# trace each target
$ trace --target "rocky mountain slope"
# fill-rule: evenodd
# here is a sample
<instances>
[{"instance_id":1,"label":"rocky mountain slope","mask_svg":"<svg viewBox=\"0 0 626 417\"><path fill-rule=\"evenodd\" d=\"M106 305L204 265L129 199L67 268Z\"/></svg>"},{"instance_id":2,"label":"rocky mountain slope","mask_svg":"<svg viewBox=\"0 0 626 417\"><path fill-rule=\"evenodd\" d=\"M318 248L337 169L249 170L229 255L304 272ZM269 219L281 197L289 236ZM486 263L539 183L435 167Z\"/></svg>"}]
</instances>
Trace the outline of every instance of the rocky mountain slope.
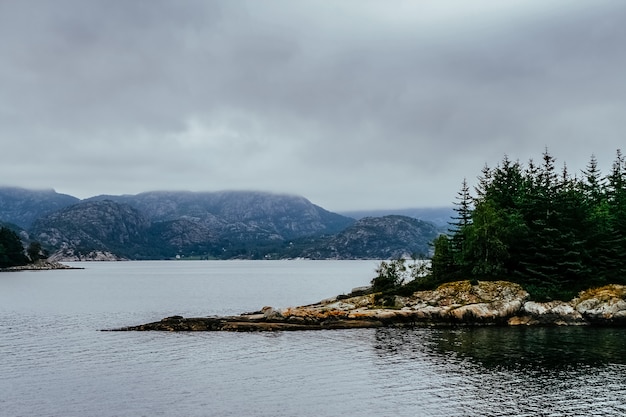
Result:
<instances>
[{"instance_id":1,"label":"rocky mountain slope","mask_svg":"<svg viewBox=\"0 0 626 417\"><path fill-rule=\"evenodd\" d=\"M150 192L134 195L112 196L96 196L87 201L109 200L127 204L137 209L153 222L166 222L183 218L213 229L230 229L231 233L239 233L241 238L249 234L257 234L264 235L268 238L281 237L288 239L307 235L336 233L354 222L353 219L333 213L313 204L303 197L291 195L259 192L231 191L217 192Z\"/></svg>"},{"instance_id":2,"label":"rocky mountain slope","mask_svg":"<svg viewBox=\"0 0 626 417\"><path fill-rule=\"evenodd\" d=\"M14 187L0 187L0 221L7 223L11 223L26 229L30 227L38 218L79 202L78 198L71 196L57 193L53 190L31 190Z\"/></svg>"},{"instance_id":3,"label":"rocky mountain slope","mask_svg":"<svg viewBox=\"0 0 626 417\"><path fill-rule=\"evenodd\" d=\"M440 232L433 224L403 216L389 216L356 220L326 210L299 196L258 192L229 191L210 193L178 192L148 192L135 195L99 196L81 201L72 197L49 192L34 192L0 189L0 221L12 221L24 228L23 235L39 242L58 260L97 259L170 259L174 257L214 259L246 258L255 259L304 257L318 259L378 259L429 253L429 243ZM29 206L26 217L18 210ZM26 196L26 202L19 202L19 195Z\"/></svg>"},{"instance_id":4,"label":"rocky mountain slope","mask_svg":"<svg viewBox=\"0 0 626 417\"><path fill-rule=\"evenodd\" d=\"M30 237L45 246L64 253L68 257L76 252L85 253L104 251L131 258L135 258L141 255L142 249L148 242L146 235L152 224L137 210L127 205L115 203L109 200L98 201L82 202L65 208L41 218L34 223L30 231Z\"/></svg>"},{"instance_id":5,"label":"rocky mountain slope","mask_svg":"<svg viewBox=\"0 0 626 417\"><path fill-rule=\"evenodd\" d=\"M365 210L340 212L342 215L359 220L366 217L382 217L390 215L399 215L417 219L432 223L441 228L447 229L452 218L456 216L455 208L454 206L447 207L426 207L391 210Z\"/></svg>"},{"instance_id":6,"label":"rocky mountain slope","mask_svg":"<svg viewBox=\"0 0 626 417\"><path fill-rule=\"evenodd\" d=\"M321 259L391 259L403 257L420 256L427 256L431 251L430 244L441 231L433 224L405 216L391 215L382 217L367 217L359 220L349 227L335 235L312 242L306 247L301 250L298 256L306 258Z\"/></svg>"}]
</instances>

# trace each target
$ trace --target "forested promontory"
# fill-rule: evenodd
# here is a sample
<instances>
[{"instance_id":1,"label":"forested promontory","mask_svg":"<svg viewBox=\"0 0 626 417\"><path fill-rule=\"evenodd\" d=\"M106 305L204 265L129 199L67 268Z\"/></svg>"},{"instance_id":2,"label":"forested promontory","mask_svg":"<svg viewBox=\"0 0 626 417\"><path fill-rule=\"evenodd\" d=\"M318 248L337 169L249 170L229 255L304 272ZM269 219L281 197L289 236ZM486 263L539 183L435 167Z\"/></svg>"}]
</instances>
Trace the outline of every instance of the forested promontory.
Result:
<instances>
[{"instance_id":1,"label":"forested promontory","mask_svg":"<svg viewBox=\"0 0 626 417\"><path fill-rule=\"evenodd\" d=\"M26 265L36 263L47 255L39 242L33 241L29 244L26 250L25 249L19 235L9 227L0 226L0 268L20 267Z\"/></svg>"},{"instance_id":2,"label":"forested promontory","mask_svg":"<svg viewBox=\"0 0 626 417\"><path fill-rule=\"evenodd\" d=\"M554 158L546 149L539 164L531 160L526 165L506 157L494 168L484 166L473 193L464 179L456 203L456 215L448 234L443 234L435 240L431 274L428 278L433 284L463 279L484 280L507 280L521 284L536 300L568 299L582 290L607 284L626 284L626 159L619 149L610 171L606 176L599 170L597 159L592 155L586 168L573 175L564 163L559 169Z\"/></svg>"}]
</instances>

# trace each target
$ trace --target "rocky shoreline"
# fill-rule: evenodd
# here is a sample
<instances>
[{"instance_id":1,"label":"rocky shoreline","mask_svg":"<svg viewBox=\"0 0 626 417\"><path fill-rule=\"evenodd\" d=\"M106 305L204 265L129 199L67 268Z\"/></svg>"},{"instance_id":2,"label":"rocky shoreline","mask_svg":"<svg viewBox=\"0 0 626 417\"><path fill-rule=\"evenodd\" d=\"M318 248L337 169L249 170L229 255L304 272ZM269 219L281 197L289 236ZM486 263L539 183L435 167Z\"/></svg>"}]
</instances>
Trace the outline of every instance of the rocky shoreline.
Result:
<instances>
[{"instance_id":1,"label":"rocky shoreline","mask_svg":"<svg viewBox=\"0 0 626 417\"><path fill-rule=\"evenodd\" d=\"M394 297L392 307L381 308L377 306L375 294L358 295L360 291L331 298L311 305L281 309L266 307L259 311L233 316L185 318L181 316L171 316L156 322L114 329L109 331L235 331L240 332L313 330L388 327L402 327L485 326L489 325L512 326L530 326L534 325L553 326L571 325L582 326L626 326L626 286L612 285L581 292L578 297L568 302L556 301L545 303L530 301L528 293L519 285L505 281L482 281L472 285L471 281L459 281L442 285L435 290L417 292L409 297Z\"/></svg>"},{"instance_id":2,"label":"rocky shoreline","mask_svg":"<svg viewBox=\"0 0 626 417\"><path fill-rule=\"evenodd\" d=\"M39 270L45 270L68 269L85 269L83 268L69 266L58 262L54 262L41 260L34 263L20 266L16 266L7 268L0 268L0 272L30 271Z\"/></svg>"}]
</instances>

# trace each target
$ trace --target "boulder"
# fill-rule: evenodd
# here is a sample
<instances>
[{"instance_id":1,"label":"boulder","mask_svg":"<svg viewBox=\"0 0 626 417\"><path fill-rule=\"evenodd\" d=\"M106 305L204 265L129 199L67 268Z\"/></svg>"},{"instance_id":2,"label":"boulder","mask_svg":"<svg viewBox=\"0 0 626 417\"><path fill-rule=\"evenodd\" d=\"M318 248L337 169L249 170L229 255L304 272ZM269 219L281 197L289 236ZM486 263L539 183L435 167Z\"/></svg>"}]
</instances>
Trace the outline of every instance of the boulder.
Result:
<instances>
[{"instance_id":1,"label":"boulder","mask_svg":"<svg viewBox=\"0 0 626 417\"><path fill-rule=\"evenodd\" d=\"M594 289L587 290L580 293L578 298L571 301L576 311L583 317L591 323L608 324L626 323L626 286L613 284Z\"/></svg>"},{"instance_id":2,"label":"boulder","mask_svg":"<svg viewBox=\"0 0 626 417\"><path fill-rule=\"evenodd\" d=\"M529 317L529 321L525 324L544 324L567 325L585 324L585 321L580 313L576 311L570 302L554 301L543 303L529 301L524 304L521 313Z\"/></svg>"},{"instance_id":3,"label":"boulder","mask_svg":"<svg viewBox=\"0 0 626 417\"><path fill-rule=\"evenodd\" d=\"M520 285L504 281L480 281L474 285L467 280L444 284L432 291L422 291L414 293L406 304L416 311L419 318L423 320L439 320L455 322L462 322L468 324L496 324L504 322L519 312L529 295Z\"/></svg>"},{"instance_id":4,"label":"boulder","mask_svg":"<svg viewBox=\"0 0 626 417\"><path fill-rule=\"evenodd\" d=\"M280 321L284 319L284 318L281 312L269 306L267 306L262 308L261 312L263 313L263 318L268 321Z\"/></svg>"}]
</instances>

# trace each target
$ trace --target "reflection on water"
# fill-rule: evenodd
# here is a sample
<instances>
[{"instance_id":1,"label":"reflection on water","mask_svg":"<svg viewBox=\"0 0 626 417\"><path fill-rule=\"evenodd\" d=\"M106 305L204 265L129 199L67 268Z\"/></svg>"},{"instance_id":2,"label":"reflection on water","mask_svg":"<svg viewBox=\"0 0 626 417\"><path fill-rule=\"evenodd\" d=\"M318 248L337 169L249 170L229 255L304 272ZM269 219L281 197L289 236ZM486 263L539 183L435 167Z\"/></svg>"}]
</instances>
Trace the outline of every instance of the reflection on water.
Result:
<instances>
[{"instance_id":1,"label":"reflection on water","mask_svg":"<svg viewBox=\"0 0 626 417\"><path fill-rule=\"evenodd\" d=\"M397 354L408 358L426 354L448 357L457 361L467 361L485 368L523 369L542 368L558 369L579 366L601 366L613 364L626 365L626 329L616 328L562 327L483 327L481 328L434 329L379 329L376 334L376 349L387 354Z\"/></svg>"},{"instance_id":2,"label":"reflection on water","mask_svg":"<svg viewBox=\"0 0 626 417\"><path fill-rule=\"evenodd\" d=\"M259 307L260 300L276 306L307 303L361 284L372 269L372 263L249 261L241 262L141 262L88 264L88 269L0 275L0 416L103 416L270 416L274 417L339 416L449 417L482 416L626 416L626 364L624 331L620 329L562 328L368 329L260 334L235 333L99 332L99 329L157 320L168 315L236 314Z\"/></svg>"},{"instance_id":3,"label":"reflection on water","mask_svg":"<svg viewBox=\"0 0 626 417\"><path fill-rule=\"evenodd\" d=\"M619 416L626 415L625 388L626 366L624 330L609 328L506 328L418 329L380 329L376 331L373 346L378 360L376 364L380 373L394 365L396 377L420 387L416 394L425 415L441 415L443 410L449 415L483 415L496 416L525 415L586 416L590 415Z\"/></svg>"},{"instance_id":4,"label":"reflection on water","mask_svg":"<svg viewBox=\"0 0 626 417\"><path fill-rule=\"evenodd\" d=\"M597 366L612 364L626 364L626 358L623 353L626 346L626 340L623 329L567 327L569 328L491 328L465 329L456 331L440 332L435 348L437 352L445 354L453 352L460 357L473 361L489 368L502 367L509 369L514 368L544 368L557 369L565 367L586 365Z\"/></svg>"}]
</instances>

